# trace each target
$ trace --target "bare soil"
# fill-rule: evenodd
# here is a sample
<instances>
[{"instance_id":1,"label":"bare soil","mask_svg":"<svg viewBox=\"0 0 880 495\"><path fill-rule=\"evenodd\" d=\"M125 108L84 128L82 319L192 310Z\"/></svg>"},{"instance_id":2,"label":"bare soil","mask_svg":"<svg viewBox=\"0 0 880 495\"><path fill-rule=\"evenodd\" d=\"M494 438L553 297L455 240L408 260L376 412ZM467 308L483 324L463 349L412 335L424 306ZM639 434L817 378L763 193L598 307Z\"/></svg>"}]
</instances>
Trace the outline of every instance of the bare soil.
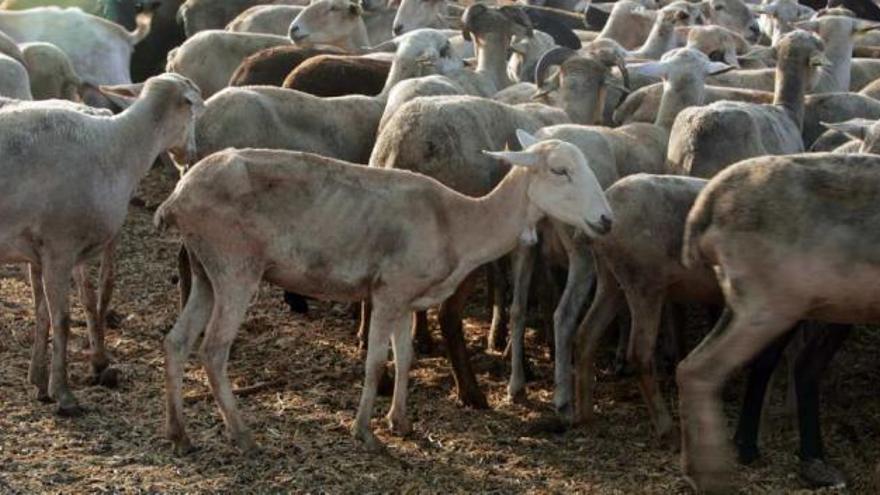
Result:
<instances>
[{"instance_id":1,"label":"bare soil","mask_svg":"<svg viewBox=\"0 0 880 495\"><path fill-rule=\"evenodd\" d=\"M258 391L238 400L263 450L259 455L242 456L225 441L222 422L208 390L206 377L195 358L191 359L185 383L189 433L201 450L184 458L176 457L163 435L163 338L177 316L177 295L174 283L177 244L173 238L160 236L151 223L152 212L171 190L174 182L167 173L154 169L141 187L119 242L117 287L113 307L124 318L120 328L108 332L108 345L123 379L115 391L88 385L88 364L83 349L85 327L74 328L71 373L75 391L88 413L72 420L54 415L54 406L35 401L26 379L33 318L29 289L23 267L0 266L0 493L248 493L289 492L370 493L374 492L435 493L481 492L514 493L676 494L689 492L679 472L677 455L657 445L634 379L611 375L612 343L601 358L595 425L562 433L542 431L541 421L552 416L552 370L548 350L530 333L527 345L538 378L529 384L529 403L517 406L504 401L508 366L499 355L484 350L489 316L480 300L475 300L465 325L479 381L489 397L491 410L479 411L457 406L452 377L442 351L419 358L412 372L410 414L416 422L414 432L408 439L390 436L381 417L390 405L386 397L379 401L374 425L387 448L384 454L370 455L357 446L348 435L361 389L363 367L355 336L356 324L346 305L314 302L309 316L292 315L283 304L280 289L263 286L241 330L228 369L236 388L258 386ZM824 383L823 421L828 457L851 477L850 493L874 493L872 480L880 442L880 399L877 394L880 333L861 328L845 346ZM805 489L797 477L797 437L793 419L784 413L784 379L777 380L771 397L762 446L764 457L755 466L739 467L735 478L743 494L795 493ZM730 425L735 422L743 382L738 378L724 393ZM663 389L674 405L674 380L666 374ZM74 298L74 321L85 319Z\"/></svg>"}]
</instances>

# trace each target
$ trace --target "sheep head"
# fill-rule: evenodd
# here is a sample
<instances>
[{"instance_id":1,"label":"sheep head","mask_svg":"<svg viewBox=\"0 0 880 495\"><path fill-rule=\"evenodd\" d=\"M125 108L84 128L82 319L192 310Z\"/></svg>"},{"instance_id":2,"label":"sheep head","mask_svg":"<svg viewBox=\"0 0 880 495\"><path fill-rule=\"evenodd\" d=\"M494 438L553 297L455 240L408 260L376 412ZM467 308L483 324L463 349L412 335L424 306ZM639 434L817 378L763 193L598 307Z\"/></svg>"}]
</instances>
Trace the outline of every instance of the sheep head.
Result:
<instances>
[{"instance_id":1,"label":"sheep head","mask_svg":"<svg viewBox=\"0 0 880 495\"><path fill-rule=\"evenodd\" d=\"M532 205L543 214L559 220L580 229L590 237L599 237L610 232L613 222L613 214L601 186L582 152L575 145L554 139L541 141L519 128L515 133L523 151L483 152L516 166L526 168L529 173L528 197ZM529 225L520 238L528 241L534 237L534 225Z\"/></svg>"},{"instance_id":2,"label":"sheep head","mask_svg":"<svg viewBox=\"0 0 880 495\"><path fill-rule=\"evenodd\" d=\"M484 4L473 4L466 9L462 16L462 37L469 42L473 39L478 43L487 36L494 34L509 38L515 36L532 36L532 22L521 8L514 6L503 6L499 8L489 7Z\"/></svg>"},{"instance_id":3,"label":"sheep head","mask_svg":"<svg viewBox=\"0 0 880 495\"><path fill-rule=\"evenodd\" d=\"M350 0L317 0L302 10L291 23L288 34L291 40L298 45L308 46L320 44L335 45L342 39L349 38L355 31L365 29L362 17L363 10L359 2Z\"/></svg>"}]
</instances>

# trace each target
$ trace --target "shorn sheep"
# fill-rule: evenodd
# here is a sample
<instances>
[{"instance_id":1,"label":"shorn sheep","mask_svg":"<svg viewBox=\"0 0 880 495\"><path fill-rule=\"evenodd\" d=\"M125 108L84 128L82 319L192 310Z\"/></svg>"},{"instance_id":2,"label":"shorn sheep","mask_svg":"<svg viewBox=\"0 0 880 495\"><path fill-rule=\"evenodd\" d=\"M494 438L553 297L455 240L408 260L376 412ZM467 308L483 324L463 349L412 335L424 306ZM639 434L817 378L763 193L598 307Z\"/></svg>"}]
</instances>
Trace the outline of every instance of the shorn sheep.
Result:
<instances>
[{"instance_id":1,"label":"shorn sheep","mask_svg":"<svg viewBox=\"0 0 880 495\"><path fill-rule=\"evenodd\" d=\"M783 156L764 156L740 162L726 169L704 187L688 217L683 242L683 264L688 267L706 266L714 270L729 307L714 329L677 368L682 435L682 467L689 480L700 490L717 491L729 484L730 455L719 398L721 387L733 371L742 366L786 332L801 318L838 323L860 324L880 322L878 307L880 264L876 252L879 213L875 203L880 190L880 157L875 155L818 153Z\"/></svg>"},{"instance_id":2,"label":"shorn sheep","mask_svg":"<svg viewBox=\"0 0 880 495\"><path fill-rule=\"evenodd\" d=\"M608 233L613 215L583 155L572 145L558 141L537 143L529 134L519 132L523 152L496 152L491 155L517 165L491 193L481 198L466 197L425 176L404 171L368 168L301 152L258 150L227 150L207 158L191 169L156 213L157 225L176 228L182 237L193 266L193 290L175 326L165 339L166 361L167 433L180 453L192 449L183 424L182 374L184 361L201 332L205 333L200 352L232 442L246 452L256 446L238 411L226 373L228 353L254 292L262 279L312 297L346 301L371 300L373 307L363 393L351 433L372 450L380 445L370 426L379 377L391 339L396 368L394 394L388 420L392 430L405 435L412 429L406 411L408 373L412 358L411 313L442 303L474 269L505 254L545 215L572 225L595 237ZM330 221L335 229L322 228Z\"/></svg>"},{"instance_id":3,"label":"shorn sheep","mask_svg":"<svg viewBox=\"0 0 880 495\"><path fill-rule=\"evenodd\" d=\"M57 401L59 414L74 415L81 411L67 381L67 342L70 322L68 306L69 281L72 275L85 278L85 263L112 243L126 216L128 205L136 187L160 153L170 150L182 155L193 152L192 129L195 115L203 104L198 89L189 81L177 75L163 75L150 79L144 86L107 88L103 91L126 97L141 89L140 97L127 109L117 116L89 115L67 103L35 103L2 110L0 141L0 176L5 177L0 183L0 261L30 263L36 313L36 329L29 379L36 386L38 399ZM91 336L91 361L94 373L100 374L109 363L104 349L103 334ZM50 321L53 333L52 379L46 371L46 353ZM97 301L87 299L84 304L95 314Z\"/></svg>"}]
</instances>

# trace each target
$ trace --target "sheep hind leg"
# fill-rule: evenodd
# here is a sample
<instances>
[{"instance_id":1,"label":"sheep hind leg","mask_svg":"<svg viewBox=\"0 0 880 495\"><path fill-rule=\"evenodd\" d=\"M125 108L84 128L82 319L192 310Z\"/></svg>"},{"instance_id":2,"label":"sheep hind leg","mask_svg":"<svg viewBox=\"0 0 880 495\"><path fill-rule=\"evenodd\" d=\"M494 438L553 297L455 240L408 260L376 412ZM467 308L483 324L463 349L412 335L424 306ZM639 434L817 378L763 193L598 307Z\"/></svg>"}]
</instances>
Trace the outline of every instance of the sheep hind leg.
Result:
<instances>
[{"instance_id":1,"label":"sheep hind leg","mask_svg":"<svg viewBox=\"0 0 880 495\"><path fill-rule=\"evenodd\" d=\"M214 290L214 305L199 352L202 361L206 369L212 393L221 411L229 439L243 453L254 451L257 447L249 430L245 424L237 407L236 402L227 373L227 367L230 349L248 308L250 301L257 289L262 276L261 272L251 267L236 269L227 265L221 274L209 273Z\"/></svg>"},{"instance_id":2,"label":"sheep hind leg","mask_svg":"<svg viewBox=\"0 0 880 495\"><path fill-rule=\"evenodd\" d=\"M794 335L795 331L790 331L779 338L759 354L751 363L747 383L743 404L734 438L739 462L743 464L749 464L760 457L758 441L762 412L765 401L766 393L770 380L782 357L784 351Z\"/></svg>"},{"instance_id":3,"label":"sheep hind leg","mask_svg":"<svg viewBox=\"0 0 880 495\"><path fill-rule=\"evenodd\" d=\"M112 389L116 384L114 372L106 373L106 381L102 379L105 375L101 374L109 369L110 360L107 356L105 344L105 333L104 322L100 315L99 309L98 296L88 274L88 266L84 263L75 268L74 275L81 301L85 308L89 340L89 352L92 371L92 385L105 385Z\"/></svg>"},{"instance_id":4,"label":"sheep hind leg","mask_svg":"<svg viewBox=\"0 0 880 495\"><path fill-rule=\"evenodd\" d=\"M715 492L729 488L733 456L724 431L724 422L719 394L723 385L732 372L749 361L768 345L788 330L797 319L778 310L785 305L751 300L749 305L737 310L734 317L728 312L723 315L714 329L678 367L677 376L682 433L682 468L687 479L698 491Z\"/></svg>"},{"instance_id":5,"label":"sheep hind leg","mask_svg":"<svg viewBox=\"0 0 880 495\"><path fill-rule=\"evenodd\" d=\"M512 255L513 265L513 296L510 308L510 326L511 331L509 343L511 364L511 373L507 389L509 401L515 403L524 402L526 398L525 389L526 378L524 348L525 321L530 286L536 260L537 249L533 246L523 246L517 248Z\"/></svg>"},{"instance_id":6,"label":"sheep hind leg","mask_svg":"<svg viewBox=\"0 0 880 495\"><path fill-rule=\"evenodd\" d=\"M629 304L631 316L631 326L628 353L628 361L635 365L639 380L639 387L647 407L658 438L663 445L675 448L676 444L673 421L657 382L655 356L665 294L654 287L647 287L640 290L627 290L627 300Z\"/></svg>"},{"instance_id":7,"label":"sheep hind leg","mask_svg":"<svg viewBox=\"0 0 880 495\"><path fill-rule=\"evenodd\" d=\"M464 405L479 409L488 409L488 403L483 393L480 389L470 362L463 334L462 321L462 312L468 297L471 293L475 282L473 273L463 281L454 294L441 304L439 315L440 325L447 351L448 357L451 363L459 399Z\"/></svg>"},{"instance_id":8,"label":"sheep hind leg","mask_svg":"<svg viewBox=\"0 0 880 495\"><path fill-rule=\"evenodd\" d=\"M842 488L846 486L846 478L842 472L825 461L824 450L821 435L819 389L819 381L833 358L851 332L852 325L829 324L808 332L806 345L794 360L794 372L797 401L798 422L800 437L800 475L810 485L817 488L827 487Z\"/></svg>"},{"instance_id":9,"label":"sheep hind leg","mask_svg":"<svg viewBox=\"0 0 880 495\"><path fill-rule=\"evenodd\" d=\"M187 297L186 303L173 327L164 340L166 417L165 432L167 437L173 443L175 452L179 455L185 455L194 449L185 431L185 424L183 412L183 403L182 386L185 362L192 350L196 341L205 329L212 312L214 296L210 282L198 262L193 260L193 269L191 297Z\"/></svg>"},{"instance_id":10,"label":"sheep hind leg","mask_svg":"<svg viewBox=\"0 0 880 495\"><path fill-rule=\"evenodd\" d=\"M83 412L69 386L67 370L67 352L70 322L69 307L69 283L75 263L72 259L67 259L63 256L56 256L49 254L43 256L42 265L42 276L47 306L53 334L53 346L51 372L49 382L49 393L58 403L57 414L64 416L77 416Z\"/></svg>"},{"instance_id":11,"label":"sheep hind leg","mask_svg":"<svg viewBox=\"0 0 880 495\"><path fill-rule=\"evenodd\" d=\"M47 357L49 328L50 324L48 309L43 284L41 266L32 262L29 266L29 276L31 281L33 302L35 311L35 323L33 335L32 352L28 376L30 383L36 387L36 399L42 402L50 402L49 387L49 375Z\"/></svg>"}]
</instances>

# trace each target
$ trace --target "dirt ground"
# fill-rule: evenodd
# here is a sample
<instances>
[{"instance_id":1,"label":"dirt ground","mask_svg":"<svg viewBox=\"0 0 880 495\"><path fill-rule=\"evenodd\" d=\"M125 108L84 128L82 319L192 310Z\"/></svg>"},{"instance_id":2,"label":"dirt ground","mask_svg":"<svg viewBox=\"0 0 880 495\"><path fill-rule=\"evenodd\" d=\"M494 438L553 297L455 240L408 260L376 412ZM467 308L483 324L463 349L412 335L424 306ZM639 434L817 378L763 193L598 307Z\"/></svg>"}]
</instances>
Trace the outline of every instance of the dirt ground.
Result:
<instances>
[{"instance_id":1,"label":"dirt ground","mask_svg":"<svg viewBox=\"0 0 880 495\"><path fill-rule=\"evenodd\" d=\"M551 414L552 370L547 349L530 334L527 351L536 363L537 380L529 384L529 404L511 406L504 398L508 365L496 354L484 351L488 316L482 304L473 304L466 326L473 361L492 408L482 412L457 406L451 375L442 351L419 358L414 367L409 404L416 431L406 439L389 435L381 418L389 405L388 397L379 400L374 425L388 448L384 454L370 455L354 444L348 433L362 386L362 365L355 339L356 323L342 304L315 303L308 317L289 313L277 288L263 286L240 332L228 370L236 388L269 383L261 392L238 399L263 451L245 458L227 444L217 407L209 396L205 374L192 358L185 383L189 433L201 450L185 458L176 458L161 431L163 416L163 357L160 342L177 315L174 238L161 238L151 224L152 212L174 186L168 175L154 169L141 187L122 235L118 252L118 282L113 307L124 319L119 329L108 331L108 345L123 380L116 391L87 385L88 365L82 349L85 327L73 329L71 378L86 415L73 419L56 417L53 406L35 401L26 379L33 318L29 288L22 267L0 266L0 493L246 493L291 492L313 493L436 492L668 494L689 492L679 473L677 455L657 446L634 379L618 379L611 374L612 343L602 357L597 400L597 421L589 427L560 434L541 432L534 424ZM824 383L823 420L828 456L852 478L848 493L873 493L871 478L880 448L880 399L877 395L880 334L861 328L845 346ZM762 441L764 457L754 466L738 468L736 480L743 494L795 493L804 489L797 477L796 431L782 404L785 379L777 379ZM742 390L741 379L725 389L728 418L734 423ZM673 379L664 378L666 397L674 397ZM84 320L77 301L73 320Z\"/></svg>"}]
</instances>

